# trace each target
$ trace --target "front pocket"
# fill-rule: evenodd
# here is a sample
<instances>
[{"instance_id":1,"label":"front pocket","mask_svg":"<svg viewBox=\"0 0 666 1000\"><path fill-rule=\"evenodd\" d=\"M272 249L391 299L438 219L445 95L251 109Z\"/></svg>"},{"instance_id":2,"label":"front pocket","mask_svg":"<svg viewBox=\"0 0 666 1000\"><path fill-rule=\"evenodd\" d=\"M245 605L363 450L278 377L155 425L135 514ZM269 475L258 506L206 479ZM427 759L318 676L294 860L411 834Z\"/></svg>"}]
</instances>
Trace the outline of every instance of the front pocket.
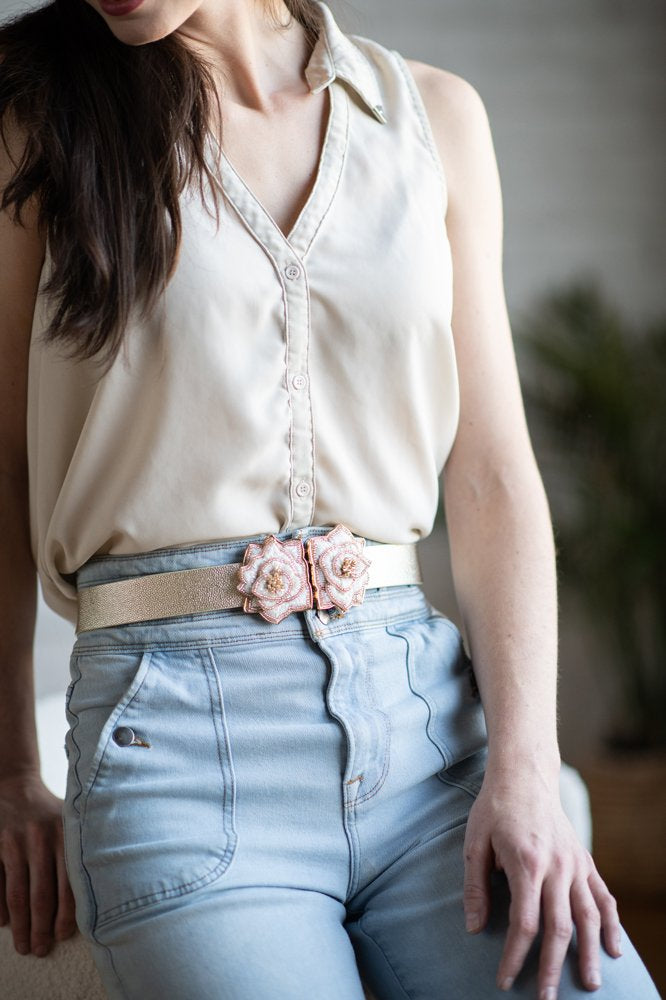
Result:
<instances>
[{"instance_id":1,"label":"front pocket","mask_svg":"<svg viewBox=\"0 0 666 1000\"><path fill-rule=\"evenodd\" d=\"M438 611L424 620L387 625L388 633L403 640L405 644L406 664L409 686L413 693L424 701L428 708L426 731L428 737L440 753L444 770L473 754L486 744L487 736L483 709L474 684L470 660L465 651L461 634L453 622Z\"/></svg>"},{"instance_id":2,"label":"front pocket","mask_svg":"<svg viewBox=\"0 0 666 1000\"><path fill-rule=\"evenodd\" d=\"M234 821L235 783L221 688L208 648L182 648L114 652L91 651L76 658L81 678L75 685L68 709L77 720L72 739L81 747L79 815L81 835L81 861L90 882L95 905L94 924L95 929L125 913L201 887L219 877L230 864L237 844Z\"/></svg>"},{"instance_id":3,"label":"front pocket","mask_svg":"<svg viewBox=\"0 0 666 1000\"><path fill-rule=\"evenodd\" d=\"M151 652L146 650L128 651L105 650L72 655L70 666L71 681L66 692L65 705L69 728L66 738L75 751L71 769L76 788L72 795L72 805L77 812L81 811L82 803L92 784L110 731L127 704L135 697L150 668Z\"/></svg>"}]
</instances>

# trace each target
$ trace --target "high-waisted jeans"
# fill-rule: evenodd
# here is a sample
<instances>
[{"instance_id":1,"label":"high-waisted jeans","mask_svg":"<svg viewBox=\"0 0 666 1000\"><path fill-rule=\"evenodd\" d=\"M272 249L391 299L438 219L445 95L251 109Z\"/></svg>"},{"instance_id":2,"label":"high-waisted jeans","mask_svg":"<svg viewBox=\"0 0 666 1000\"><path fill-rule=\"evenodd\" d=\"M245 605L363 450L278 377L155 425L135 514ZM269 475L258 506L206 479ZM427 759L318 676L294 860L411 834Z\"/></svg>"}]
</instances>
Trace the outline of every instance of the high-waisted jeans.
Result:
<instances>
[{"instance_id":1,"label":"high-waisted jeans","mask_svg":"<svg viewBox=\"0 0 666 1000\"><path fill-rule=\"evenodd\" d=\"M538 939L510 995L495 989L495 978L507 927L509 894L503 874L493 874L493 910L488 929L474 937L465 931L462 903L463 839L468 812L482 784L487 751L484 719L471 664L456 626L428 603L419 585L366 590L365 602L341 616L314 610L292 614L276 625L238 609L80 632L71 654L71 681L66 694L68 774L64 816L66 867L75 897L78 927L89 942L109 998L121 1000L363 1000L362 978L380 1000L480 1000L514 995L535 998ZM94 557L78 571L78 587L135 575L241 561L246 542L224 542L127 555ZM603 999L649 1000L658 994L626 935L620 960L602 953ZM591 996L579 985L574 937L562 976L561 998Z\"/></svg>"}]
</instances>

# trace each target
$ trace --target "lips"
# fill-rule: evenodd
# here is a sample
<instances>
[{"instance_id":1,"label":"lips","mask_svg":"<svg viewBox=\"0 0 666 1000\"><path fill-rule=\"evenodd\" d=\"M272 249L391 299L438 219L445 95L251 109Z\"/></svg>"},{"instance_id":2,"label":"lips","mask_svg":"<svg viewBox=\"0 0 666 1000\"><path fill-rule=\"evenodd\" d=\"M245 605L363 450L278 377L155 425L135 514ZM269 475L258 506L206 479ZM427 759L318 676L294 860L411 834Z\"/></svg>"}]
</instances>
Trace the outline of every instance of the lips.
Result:
<instances>
[{"instance_id":1,"label":"lips","mask_svg":"<svg viewBox=\"0 0 666 1000\"><path fill-rule=\"evenodd\" d=\"M104 13L114 16L125 16L131 13L139 7L143 2L143 0L100 0L100 6Z\"/></svg>"}]
</instances>

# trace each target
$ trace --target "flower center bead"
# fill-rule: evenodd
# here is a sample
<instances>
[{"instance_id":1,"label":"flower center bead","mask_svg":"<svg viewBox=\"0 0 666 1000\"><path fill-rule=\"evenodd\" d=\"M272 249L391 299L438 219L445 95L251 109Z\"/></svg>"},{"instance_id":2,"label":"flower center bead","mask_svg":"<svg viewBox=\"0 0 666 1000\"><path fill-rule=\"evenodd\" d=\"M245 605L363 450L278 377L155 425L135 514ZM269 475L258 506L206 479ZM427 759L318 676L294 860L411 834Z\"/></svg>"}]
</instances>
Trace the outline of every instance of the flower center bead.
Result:
<instances>
[{"instance_id":1,"label":"flower center bead","mask_svg":"<svg viewBox=\"0 0 666 1000\"><path fill-rule=\"evenodd\" d=\"M341 567L341 574L346 577L351 577L353 573L356 566L356 559L349 557L345 557L342 562Z\"/></svg>"},{"instance_id":2,"label":"flower center bead","mask_svg":"<svg viewBox=\"0 0 666 1000\"><path fill-rule=\"evenodd\" d=\"M266 582L266 589L271 593L275 594L279 593L284 589L285 585L283 573L277 569L273 569L268 575Z\"/></svg>"}]
</instances>

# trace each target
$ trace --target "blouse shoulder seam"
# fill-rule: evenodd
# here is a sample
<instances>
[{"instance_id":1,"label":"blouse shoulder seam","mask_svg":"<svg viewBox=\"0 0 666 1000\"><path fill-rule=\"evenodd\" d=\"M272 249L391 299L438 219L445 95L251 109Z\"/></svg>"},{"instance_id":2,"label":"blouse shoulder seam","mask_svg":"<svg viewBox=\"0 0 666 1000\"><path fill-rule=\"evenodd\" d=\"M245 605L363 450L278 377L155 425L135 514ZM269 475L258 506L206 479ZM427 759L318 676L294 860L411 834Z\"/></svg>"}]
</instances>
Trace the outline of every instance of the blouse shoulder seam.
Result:
<instances>
[{"instance_id":1,"label":"blouse shoulder seam","mask_svg":"<svg viewBox=\"0 0 666 1000\"><path fill-rule=\"evenodd\" d=\"M444 167L435 140L431 124L424 103L413 76L402 54L397 49L389 49L394 57L404 79L411 98L412 104L420 124L422 137L434 163L440 182L443 208L445 215L448 204L448 186Z\"/></svg>"}]
</instances>

